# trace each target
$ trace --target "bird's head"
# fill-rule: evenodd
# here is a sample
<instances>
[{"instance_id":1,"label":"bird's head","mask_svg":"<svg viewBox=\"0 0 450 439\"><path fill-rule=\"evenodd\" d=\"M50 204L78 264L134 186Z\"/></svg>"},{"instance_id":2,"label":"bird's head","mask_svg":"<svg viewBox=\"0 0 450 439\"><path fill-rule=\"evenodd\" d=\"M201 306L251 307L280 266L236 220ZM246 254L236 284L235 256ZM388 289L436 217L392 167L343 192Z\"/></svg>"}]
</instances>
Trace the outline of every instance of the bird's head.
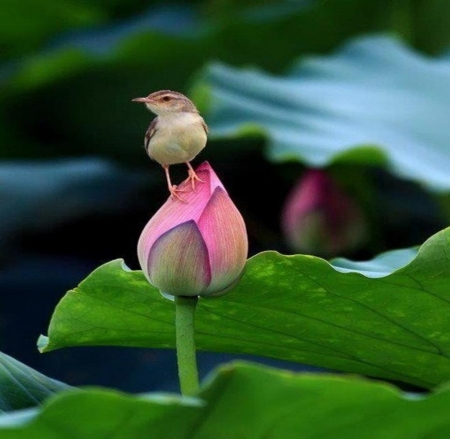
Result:
<instances>
[{"instance_id":1,"label":"bird's head","mask_svg":"<svg viewBox=\"0 0 450 439\"><path fill-rule=\"evenodd\" d=\"M133 99L132 102L144 103L148 109L157 115L161 115L170 113L185 112L198 112L192 101L182 94L178 92L167 90L162 90L150 94L146 97L142 97Z\"/></svg>"}]
</instances>

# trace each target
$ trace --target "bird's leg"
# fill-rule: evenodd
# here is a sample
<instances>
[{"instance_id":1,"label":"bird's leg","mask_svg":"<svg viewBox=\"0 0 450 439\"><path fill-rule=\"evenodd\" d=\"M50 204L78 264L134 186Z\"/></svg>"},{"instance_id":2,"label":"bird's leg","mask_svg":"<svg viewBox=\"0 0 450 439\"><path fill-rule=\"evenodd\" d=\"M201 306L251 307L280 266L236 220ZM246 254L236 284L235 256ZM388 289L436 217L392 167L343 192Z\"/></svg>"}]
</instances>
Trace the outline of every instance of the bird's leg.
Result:
<instances>
[{"instance_id":1,"label":"bird's leg","mask_svg":"<svg viewBox=\"0 0 450 439\"><path fill-rule=\"evenodd\" d=\"M191 181L192 189L195 189L195 181L203 182L197 175L189 162L185 162L188 167L188 179Z\"/></svg>"},{"instance_id":2,"label":"bird's leg","mask_svg":"<svg viewBox=\"0 0 450 439\"><path fill-rule=\"evenodd\" d=\"M177 192L181 192L178 190L176 185L172 185L170 177L169 169L169 165L162 165L163 168L165 172L168 188L171 195L173 199L177 199L184 202L184 200L179 196Z\"/></svg>"}]
</instances>

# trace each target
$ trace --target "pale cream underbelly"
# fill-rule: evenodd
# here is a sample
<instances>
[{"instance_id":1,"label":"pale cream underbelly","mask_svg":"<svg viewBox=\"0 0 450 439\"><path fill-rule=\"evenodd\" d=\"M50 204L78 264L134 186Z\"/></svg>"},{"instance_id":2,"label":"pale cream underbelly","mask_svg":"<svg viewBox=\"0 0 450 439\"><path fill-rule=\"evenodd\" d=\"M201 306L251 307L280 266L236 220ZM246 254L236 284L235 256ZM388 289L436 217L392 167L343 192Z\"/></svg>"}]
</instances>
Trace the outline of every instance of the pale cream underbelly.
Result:
<instances>
[{"instance_id":1,"label":"pale cream underbelly","mask_svg":"<svg viewBox=\"0 0 450 439\"><path fill-rule=\"evenodd\" d=\"M206 145L206 134L203 136L198 134L194 136L185 133L182 135L172 135L168 136L158 131L151 139L148 149L148 153L151 158L161 164L169 165L187 162L192 160Z\"/></svg>"}]
</instances>

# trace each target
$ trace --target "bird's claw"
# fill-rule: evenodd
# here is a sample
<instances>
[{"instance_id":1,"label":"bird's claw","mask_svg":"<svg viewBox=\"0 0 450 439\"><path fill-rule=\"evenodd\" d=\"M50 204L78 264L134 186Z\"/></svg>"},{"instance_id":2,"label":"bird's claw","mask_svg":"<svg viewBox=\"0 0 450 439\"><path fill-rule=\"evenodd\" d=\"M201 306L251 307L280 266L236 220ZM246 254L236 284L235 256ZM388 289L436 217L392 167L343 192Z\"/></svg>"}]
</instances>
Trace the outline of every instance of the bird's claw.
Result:
<instances>
[{"instance_id":1,"label":"bird's claw","mask_svg":"<svg viewBox=\"0 0 450 439\"><path fill-rule=\"evenodd\" d=\"M188 172L188 180L192 181L191 182L192 189L195 190L195 181L203 182L197 175L193 169L189 169Z\"/></svg>"},{"instance_id":2,"label":"bird's claw","mask_svg":"<svg viewBox=\"0 0 450 439\"><path fill-rule=\"evenodd\" d=\"M185 190L181 190L177 188L177 185L171 185L173 186L169 187L169 191L173 200L179 199L177 200L184 202L186 202L183 198L178 195L178 192L186 192Z\"/></svg>"}]
</instances>

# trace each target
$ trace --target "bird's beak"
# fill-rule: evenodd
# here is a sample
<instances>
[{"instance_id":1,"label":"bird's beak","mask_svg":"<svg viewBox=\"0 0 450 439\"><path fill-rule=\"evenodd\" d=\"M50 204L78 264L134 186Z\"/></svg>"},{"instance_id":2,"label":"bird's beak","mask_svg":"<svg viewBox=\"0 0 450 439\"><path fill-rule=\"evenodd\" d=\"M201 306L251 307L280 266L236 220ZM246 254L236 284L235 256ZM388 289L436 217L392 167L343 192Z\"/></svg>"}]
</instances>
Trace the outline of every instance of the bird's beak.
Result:
<instances>
[{"instance_id":1,"label":"bird's beak","mask_svg":"<svg viewBox=\"0 0 450 439\"><path fill-rule=\"evenodd\" d=\"M144 103L148 102L148 99L145 97L140 97L132 99L132 102Z\"/></svg>"}]
</instances>

